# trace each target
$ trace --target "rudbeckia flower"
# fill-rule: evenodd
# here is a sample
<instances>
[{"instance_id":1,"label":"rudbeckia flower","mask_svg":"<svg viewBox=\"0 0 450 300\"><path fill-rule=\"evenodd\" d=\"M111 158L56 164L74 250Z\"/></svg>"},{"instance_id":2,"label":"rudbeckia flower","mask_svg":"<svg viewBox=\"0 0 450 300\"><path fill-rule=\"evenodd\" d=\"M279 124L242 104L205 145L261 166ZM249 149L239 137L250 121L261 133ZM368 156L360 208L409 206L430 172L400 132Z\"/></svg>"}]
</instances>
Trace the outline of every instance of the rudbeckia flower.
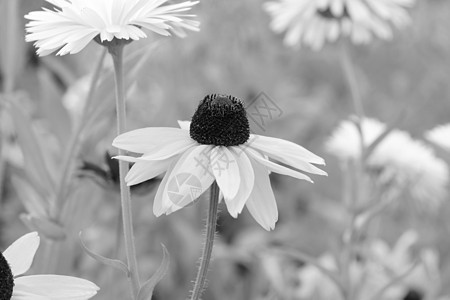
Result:
<instances>
[{"instance_id":1,"label":"rudbeckia flower","mask_svg":"<svg viewBox=\"0 0 450 300\"><path fill-rule=\"evenodd\" d=\"M198 31L199 22L191 19L194 15L184 14L188 11L199 1L188 1L177 4L161 6L168 0L45 0L55 6L54 10L44 9L40 11L31 12L24 17L31 21L26 25L28 33L25 38L29 42L34 42L39 56L47 55L59 49L56 55L75 54L82 50L92 40L98 36L101 42L110 41L114 39L137 40L147 37L145 29L167 37L171 32L181 35L185 35L185 29Z\"/></svg>"},{"instance_id":2,"label":"rudbeckia flower","mask_svg":"<svg viewBox=\"0 0 450 300\"><path fill-rule=\"evenodd\" d=\"M426 139L448 151L450 151L450 122L449 124L438 126L433 129L429 131L425 134Z\"/></svg>"},{"instance_id":3,"label":"rudbeckia flower","mask_svg":"<svg viewBox=\"0 0 450 300\"><path fill-rule=\"evenodd\" d=\"M410 23L410 17L406 9L413 6L415 0L278 0L266 3L265 8L272 17L271 27L276 32L286 32L285 43L289 46L299 46L303 44L310 46L313 50L320 50L326 42L334 42L341 36L350 38L353 43L358 44L369 43L374 36L383 39L391 39L393 35L391 25L401 29Z\"/></svg>"},{"instance_id":4,"label":"rudbeckia flower","mask_svg":"<svg viewBox=\"0 0 450 300\"><path fill-rule=\"evenodd\" d=\"M449 171L446 163L435 155L431 148L420 141L413 139L408 132L400 130L392 130L377 146L367 160L367 166L381 186L385 187L385 191L393 192L395 189L403 191L407 190L414 199L420 201L429 208L437 208L441 201L446 196L446 188L449 178ZM343 161L356 160L361 157L360 136L356 126L353 122L346 120L341 123L325 144L328 152ZM366 148L375 141L386 129L386 125L374 119L364 118L361 124Z\"/></svg>"},{"instance_id":5,"label":"rudbeckia flower","mask_svg":"<svg viewBox=\"0 0 450 300\"><path fill-rule=\"evenodd\" d=\"M28 271L32 263L40 242L40 238L36 232L32 232L21 237L12 244L2 253L0 253L0 299L5 300L48 300L46 299L58 300L75 299L80 300L89 299L95 295L99 289L96 285L89 281L73 277L57 275L34 275L20 276Z\"/></svg>"},{"instance_id":6,"label":"rudbeckia flower","mask_svg":"<svg viewBox=\"0 0 450 300\"><path fill-rule=\"evenodd\" d=\"M258 223L267 230L273 229L278 218L277 207L269 178L269 172L274 172L303 180L312 181L309 177L300 171L321 175L327 174L312 164L324 164L324 160L299 145L280 139L250 134L249 124L243 104L240 100L230 96L209 95L202 100L192 118L192 122L181 122L181 128L144 128L128 132L117 137L113 142L114 147L137 153L142 153L142 157L120 156L116 158L135 163L126 176L126 183L131 186L152 178L166 172L155 197L153 209L155 215L169 214L193 202L216 181L224 198L229 213L236 218L245 206ZM287 166L272 162L269 158L279 161Z\"/></svg>"}]
</instances>

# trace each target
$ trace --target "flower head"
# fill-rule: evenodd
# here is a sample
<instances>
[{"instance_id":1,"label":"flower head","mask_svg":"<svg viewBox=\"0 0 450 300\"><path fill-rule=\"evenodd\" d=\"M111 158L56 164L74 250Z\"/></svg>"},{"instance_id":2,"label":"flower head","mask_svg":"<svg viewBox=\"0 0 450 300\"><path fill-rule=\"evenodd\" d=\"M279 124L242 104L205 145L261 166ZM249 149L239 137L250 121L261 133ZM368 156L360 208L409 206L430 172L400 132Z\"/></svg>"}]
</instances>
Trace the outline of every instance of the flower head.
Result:
<instances>
[{"instance_id":1,"label":"flower head","mask_svg":"<svg viewBox=\"0 0 450 300\"><path fill-rule=\"evenodd\" d=\"M321 49L326 41L335 42L340 36L349 37L356 45L370 42L374 36L383 39L391 39L393 35L391 24L401 29L411 21L407 9L414 4L415 0L279 0L266 3L265 8L271 15L273 19L271 25L272 29L277 32L286 31L285 43L289 46L298 46L305 44L316 50Z\"/></svg>"},{"instance_id":2,"label":"flower head","mask_svg":"<svg viewBox=\"0 0 450 300\"><path fill-rule=\"evenodd\" d=\"M444 161L436 157L431 149L421 142L413 139L408 133L400 130L394 130L380 142L369 157L367 164L370 170L375 174L379 184L403 189L407 187L413 197L419 200L426 200L429 207L435 207L445 195L449 176L448 168ZM357 159L361 156L360 137L356 125L352 122L347 120L342 122L334 132L326 144L327 151L344 161ZM366 118L362 122L362 131L366 147L373 143L386 129L386 125L374 119Z\"/></svg>"},{"instance_id":3,"label":"flower head","mask_svg":"<svg viewBox=\"0 0 450 300\"><path fill-rule=\"evenodd\" d=\"M134 185L166 172L155 198L153 209L156 216L173 212L194 201L216 181L221 191L230 214L235 218L246 207L259 224L267 230L273 229L278 217L277 207L269 179L270 171L309 181L309 177L298 170L305 171L314 174L325 175L327 174L312 164L324 164L324 160L299 145L280 139L250 134L249 125L242 102L232 96L210 95L202 100L191 122L180 122L181 128L143 128L120 135L113 142L114 147L137 153L142 153L142 157L120 156L116 158L135 163L126 176L127 185ZM268 159L273 159L292 167L292 169L273 162Z\"/></svg>"},{"instance_id":4,"label":"flower head","mask_svg":"<svg viewBox=\"0 0 450 300\"><path fill-rule=\"evenodd\" d=\"M427 140L428 140L441 147L447 150L448 151L450 151L450 122L449 124L438 126L431 130L427 132L425 136Z\"/></svg>"},{"instance_id":5,"label":"flower head","mask_svg":"<svg viewBox=\"0 0 450 300\"><path fill-rule=\"evenodd\" d=\"M40 275L20 276L29 270L40 242L40 238L36 232L32 232L23 236L17 240L2 253L0 253L0 299L10 300L29 299L52 299L56 300L71 299L77 299L82 300L89 299L95 295L99 289L96 285L89 281L73 277L57 275Z\"/></svg>"},{"instance_id":6,"label":"flower head","mask_svg":"<svg viewBox=\"0 0 450 300\"><path fill-rule=\"evenodd\" d=\"M24 17L30 21L27 25L26 41L35 43L39 55L44 56L58 50L57 55L74 54L82 50L92 40L97 37L102 42L110 42L114 39L119 40L136 40L147 37L145 29L167 37L171 32L181 35L185 35L185 29L198 31L199 22L191 19L194 15L184 14L188 11L199 1L188 1L177 4L161 6L168 0L45 0L56 6L55 10L44 9L40 11L31 12Z\"/></svg>"}]
</instances>

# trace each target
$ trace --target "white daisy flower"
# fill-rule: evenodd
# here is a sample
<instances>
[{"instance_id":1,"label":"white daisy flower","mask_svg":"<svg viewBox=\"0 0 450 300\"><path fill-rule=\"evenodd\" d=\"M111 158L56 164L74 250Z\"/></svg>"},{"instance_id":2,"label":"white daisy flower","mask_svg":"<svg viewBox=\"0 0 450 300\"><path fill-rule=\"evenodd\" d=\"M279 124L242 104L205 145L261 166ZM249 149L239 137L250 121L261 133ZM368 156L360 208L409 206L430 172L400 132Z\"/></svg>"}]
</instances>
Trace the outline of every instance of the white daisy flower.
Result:
<instances>
[{"instance_id":1,"label":"white daisy flower","mask_svg":"<svg viewBox=\"0 0 450 300\"><path fill-rule=\"evenodd\" d=\"M95 295L99 289L96 285L89 281L73 277L57 275L32 275L22 276L31 267L35 254L39 246L40 238L36 232L32 232L21 237L12 244L2 253L0 253L0 299L9 300L49 300L47 299L58 300L75 299L80 300L89 299Z\"/></svg>"},{"instance_id":2,"label":"white daisy flower","mask_svg":"<svg viewBox=\"0 0 450 300\"><path fill-rule=\"evenodd\" d=\"M143 128L120 135L113 142L113 146L129 151L144 154L140 157L121 156L117 158L135 163L126 176L127 185L134 185L152 178L166 172L155 198L153 209L156 216L173 212L194 201L216 181L221 191L230 214L236 218L245 205L257 222L267 230L273 229L278 218L277 207L269 178L270 171L304 180L311 181L309 177L298 170L320 175L327 174L312 164L324 164L324 160L299 145L280 139L250 134L249 125L245 110L241 101L231 96L208 95L200 103L191 122L181 122L181 128ZM291 168L272 162L269 158L276 160L293 168Z\"/></svg>"},{"instance_id":3,"label":"white daisy flower","mask_svg":"<svg viewBox=\"0 0 450 300\"><path fill-rule=\"evenodd\" d=\"M309 46L315 50L320 50L326 42L334 42L341 36L350 38L354 44L364 44L370 42L374 36L383 39L389 39L393 38L392 25L398 28L403 28L411 22L407 9L413 6L415 0L277 0L265 4L265 8L272 17L271 27L276 32L286 32L285 43L289 46L299 47L302 43Z\"/></svg>"},{"instance_id":4,"label":"white daisy flower","mask_svg":"<svg viewBox=\"0 0 450 300\"><path fill-rule=\"evenodd\" d=\"M426 139L435 144L440 146L448 151L450 151L450 122L449 124L438 126L433 129L429 131L425 134Z\"/></svg>"},{"instance_id":5,"label":"white daisy flower","mask_svg":"<svg viewBox=\"0 0 450 300\"><path fill-rule=\"evenodd\" d=\"M106 41L110 42L114 39L137 40L147 37L144 29L166 36L172 32L184 35L186 30L198 31L199 22L191 19L196 16L184 13L192 8L199 1L188 1L177 4L161 6L169 0L45 0L55 6L54 10L45 9L31 12L24 17L31 21L26 25L28 33L25 38L29 42L35 42L34 45L38 48L37 53L41 56L47 55L59 49L56 55L75 54L82 50L92 40L97 37L102 42Z\"/></svg>"},{"instance_id":6,"label":"white daisy flower","mask_svg":"<svg viewBox=\"0 0 450 300\"><path fill-rule=\"evenodd\" d=\"M399 130L394 130L381 141L369 157L366 165L377 175L380 185L406 188L415 199L424 200L431 207L435 207L446 194L446 187L448 183L449 173L446 163L435 156L433 151L423 143L414 139L406 132ZM360 136L356 126L353 122L347 120L341 123L326 143L326 148L328 152L342 160L358 160L361 155L361 146ZM386 125L374 119L365 118L361 123L366 148L375 141L386 129Z\"/></svg>"}]
</instances>

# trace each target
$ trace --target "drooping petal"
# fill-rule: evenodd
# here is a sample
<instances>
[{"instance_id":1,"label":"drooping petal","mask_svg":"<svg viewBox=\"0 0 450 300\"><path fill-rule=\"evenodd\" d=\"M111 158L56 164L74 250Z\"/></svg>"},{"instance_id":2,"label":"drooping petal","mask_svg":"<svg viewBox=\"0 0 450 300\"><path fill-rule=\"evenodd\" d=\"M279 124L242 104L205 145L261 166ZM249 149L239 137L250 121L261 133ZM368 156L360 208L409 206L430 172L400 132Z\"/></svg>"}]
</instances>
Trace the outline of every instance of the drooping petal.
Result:
<instances>
[{"instance_id":1,"label":"drooping petal","mask_svg":"<svg viewBox=\"0 0 450 300\"><path fill-rule=\"evenodd\" d=\"M313 174L324 175L328 174L313 165L311 163L324 165L325 163L323 159L306 149L294 143L280 139L256 135L253 135L247 146L256 150L260 151L268 156L293 167Z\"/></svg>"},{"instance_id":2,"label":"drooping petal","mask_svg":"<svg viewBox=\"0 0 450 300\"><path fill-rule=\"evenodd\" d=\"M212 147L211 145L199 145L188 150L182 155L173 169L168 178L164 191L162 195L163 199L162 203L171 203L170 209L165 212L167 214L181 209L195 200L207 190L214 181L214 176L209 161L210 154Z\"/></svg>"},{"instance_id":3,"label":"drooping petal","mask_svg":"<svg viewBox=\"0 0 450 300\"><path fill-rule=\"evenodd\" d=\"M132 186L153 178L161 174L166 171L170 164L174 159L173 157L164 160L148 161L139 161L134 164L131 168L126 176L125 180L128 186Z\"/></svg>"},{"instance_id":4,"label":"drooping petal","mask_svg":"<svg viewBox=\"0 0 450 300\"><path fill-rule=\"evenodd\" d=\"M170 207L172 203L163 203L164 198L163 197L164 191L167 184L167 182L173 169L181 156L181 154L174 159L172 160L167 169L166 173L163 178L159 186L156 194L155 197L153 205L153 212L156 217L158 217L165 213Z\"/></svg>"},{"instance_id":5,"label":"drooping petal","mask_svg":"<svg viewBox=\"0 0 450 300\"><path fill-rule=\"evenodd\" d=\"M213 174L221 191L222 191L225 200L230 200L234 198L238 192L240 184L240 179L239 168L233 153L229 151L226 147L220 146L216 146L211 150L209 160Z\"/></svg>"},{"instance_id":6,"label":"drooping petal","mask_svg":"<svg viewBox=\"0 0 450 300\"><path fill-rule=\"evenodd\" d=\"M248 148L244 149L246 150L241 150L247 152L250 156L258 162L265 166L270 171L284 175L290 176L299 179L308 181L312 183L313 182L310 177L304 174L299 172L280 165L272 162L267 159L263 157L263 155L252 149Z\"/></svg>"},{"instance_id":7,"label":"drooping petal","mask_svg":"<svg viewBox=\"0 0 450 300\"><path fill-rule=\"evenodd\" d=\"M147 153L156 149L165 148L170 144L176 146L184 145L191 142L189 132L176 128L154 127L156 128L144 128L130 131L120 135L114 139L112 145L117 148L137 153Z\"/></svg>"},{"instance_id":8,"label":"drooping petal","mask_svg":"<svg viewBox=\"0 0 450 300\"><path fill-rule=\"evenodd\" d=\"M37 297L43 297L44 299L59 300L83 300L88 299L97 294L99 287L90 281L74 277L57 275L33 275L31 276L24 276L15 279L15 285L13 293L18 293L20 296L20 292L27 294L33 294ZM12 298L15 299L15 294Z\"/></svg>"},{"instance_id":9,"label":"drooping petal","mask_svg":"<svg viewBox=\"0 0 450 300\"><path fill-rule=\"evenodd\" d=\"M230 147L229 149L233 154L239 167L240 179L239 190L236 196L232 199L225 199L226 204L228 211L232 217L237 218L238 214L240 214L253 189L254 185L255 177L252 165L246 153L237 147Z\"/></svg>"},{"instance_id":10,"label":"drooping petal","mask_svg":"<svg viewBox=\"0 0 450 300\"><path fill-rule=\"evenodd\" d=\"M11 268L14 277L21 275L29 270L33 261L36 252L39 246L40 242L40 238L37 232L32 232L27 234L26 234L18 239L7 248L3 253L4 257L8 262Z\"/></svg>"},{"instance_id":11,"label":"drooping petal","mask_svg":"<svg viewBox=\"0 0 450 300\"><path fill-rule=\"evenodd\" d=\"M267 168L250 158L251 164L252 164L255 176L255 181L252 193L246 203L246 206L252 216L262 227L268 231L273 230L278 219L278 209L270 182Z\"/></svg>"}]
</instances>

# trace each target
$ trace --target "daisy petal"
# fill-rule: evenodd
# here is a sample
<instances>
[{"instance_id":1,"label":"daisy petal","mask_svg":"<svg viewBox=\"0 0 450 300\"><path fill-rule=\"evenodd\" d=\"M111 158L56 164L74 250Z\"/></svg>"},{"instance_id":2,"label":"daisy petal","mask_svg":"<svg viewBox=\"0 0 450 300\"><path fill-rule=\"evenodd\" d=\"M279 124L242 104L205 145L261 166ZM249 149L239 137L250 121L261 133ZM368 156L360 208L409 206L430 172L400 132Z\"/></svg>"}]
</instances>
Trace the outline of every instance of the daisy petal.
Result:
<instances>
[{"instance_id":1,"label":"daisy petal","mask_svg":"<svg viewBox=\"0 0 450 300\"><path fill-rule=\"evenodd\" d=\"M164 160L150 161L139 161L134 164L131 168L126 176L125 180L128 186L132 186L153 178L157 176L166 171L170 164L173 160L173 158L169 158Z\"/></svg>"},{"instance_id":2,"label":"daisy petal","mask_svg":"<svg viewBox=\"0 0 450 300\"><path fill-rule=\"evenodd\" d=\"M189 132L190 128L191 121L184 121L178 120L178 123L181 129L186 130L188 130Z\"/></svg>"},{"instance_id":3,"label":"daisy petal","mask_svg":"<svg viewBox=\"0 0 450 300\"><path fill-rule=\"evenodd\" d=\"M253 149L260 151L272 158L298 169L314 174L322 175L326 175L328 174L310 163L320 164L324 165L325 163L323 159L306 149L298 145L291 142L280 139L262 136L255 136L248 142L248 146Z\"/></svg>"},{"instance_id":4,"label":"daisy petal","mask_svg":"<svg viewBox=\"0 0 450 300\"><path fill-rule=\"evenodd\" d=\"M18 239L7 248L3 253L4 256L10 265L14 277L21 275L29 270L33 261L36 252L39 246L40 242L40 238L37 232L32 232L25 235Z\"/></svg>"},{"instance_id":5,"label":"daisy petal","mask_svg":"<svg viewBox=\"0 0 450 300\"><path fill-rule=\"evenodd\" d=\"M158 190L157 196L162 198L154 200L161 204L161 211L168 214L182 208L198 198L203 192L207 190L214 180L213 174L209 164L209 157L212 146L208 145L199 145L184 152L180 157L171 171L167 173L161 184L160 189L163 187L163 190ZM157 217L159 213L154 211Z\"/></svg>"},{"instance_id":6,"label":"daisy petal","mask_svg":"<svg viewBox=\"0 0 450 300\"><path fill-rule=\"evenodd\" d=\"M278 219L278 211L272 188L270 182L267 168L250 158L253 168L255 176L255 182L253 190L249 198L246 203L246 206L252 216L262 227L268 231L273 230Z\"/></svg>"},{"instance_id":7,"label":"daisy petal","mask_svg":"<svg viewBox=\"0 0 450 300\"><path fill-rule=\"evenodd\" d=\"M156 193L153 205L153 211L154 215L158 217L165 213L170 207L171 203L163 203L163 196L166 185L172 171L178 161L179 157L176 159L172 160L167 169L166 173L161 182Z\"/></svg>"},{"instance_id":8,"label":"daisy petal","mask_svg":"<svg viewBox=\"0 0 450 300\"><path fill-rule=\"evenodd\" d=\"M88 299L97 294L99 287L89 281L75 277L56 275L34 275L32 276L24 276L15 279L15 284L14 291L22 292L36 295L38 297L42 297L46 299L57 300L64 300L68 299L73 300L83 300Z\"/></svg>"},{"instance_id":9,"label":"daisy petal","mask_svg":"<svg viewBox=\"0 0 450 300\"><path fill-rule=\"evenodd\" d=\"M112 144L114 147L137 153L146 153L156 150L154 149L166 148L166 145L171 144L175 144L179 145L180 141L187 143L191 141L189 134L187 131L176 128L156 128L144 128L135 130L122 134L115 138Z\"/></svg>"},{"instance_id":10,"label":"daisy petal","mask_svg":"<svg viewBox=\"0 0 450 300\"><path fill-rule=\"evenodd\" d=\"M266 167L271 171L277 173L284 175L290 176L301 180L305 180L310 182L313 183L313 182L310 177L297 171L288 168L277 164L270 161L254 150L252 149L246 148L244 151L251 155L252 158Z\"/></svg>"},{"instance_id":11,"label":"daisy petal","mask_svg":"<svg viewBox=\"0 0 450 300\"><path fill-rule=\"evenodd\" d=\"M238 192L239 188L240 182L239 168L234 157L233 153L229 151L226 147L221 146L217 146L212 149L210 153L209 161L213 173L218 185L224 196L225 200L234 198Z\"/></svg>"},{"instance_id":12,"label":"daisy petal","mask_svg":"<svg viewBox=\"0 0 450 300\"><path fill-rule=\"evenodd\" d=\"M15 300L49 300L49 298L47 297L40 296L33 293L23 291L19 290L16 288L14 288L13 291L12 298L10 299Z\"/></svg>"},{"instance_id":13,"label":"daisy petal","mask_svg":"<svg viewBox=\"0 0 450 300\"><path fill-rule=\"evenodd\" d=\"M241 213L243 208L253 189L254 185L255 177L251 163L247 155L242 151L239 148L231 147L230 150L234 155L237 165L239 166L240 178L239 190L236 196L232 199L225 199L226 205L229 212L232 217L236 218Z\"/></svg>"}]
</instances>

